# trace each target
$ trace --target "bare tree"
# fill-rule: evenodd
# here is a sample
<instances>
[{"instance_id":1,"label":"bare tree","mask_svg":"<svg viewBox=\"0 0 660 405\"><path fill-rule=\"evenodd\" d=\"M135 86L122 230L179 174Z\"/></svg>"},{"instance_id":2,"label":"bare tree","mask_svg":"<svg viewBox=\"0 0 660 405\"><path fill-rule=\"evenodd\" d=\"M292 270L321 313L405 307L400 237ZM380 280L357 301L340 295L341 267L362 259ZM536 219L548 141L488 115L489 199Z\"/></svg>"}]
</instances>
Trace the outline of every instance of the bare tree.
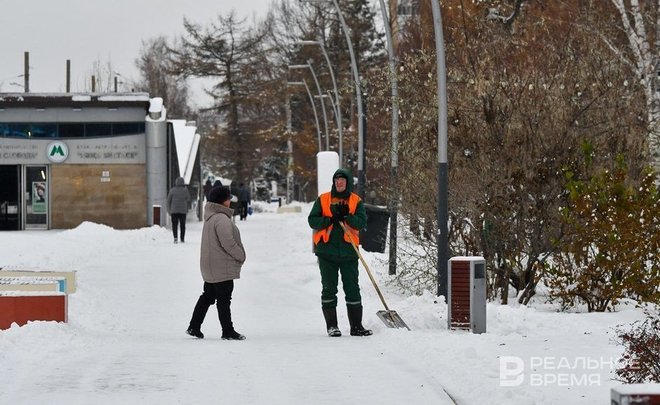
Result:
<instances>
[{"instance_id":1,"label":"bare tree","mask_svg":"<svg viewBox=\"0 0 660 405\"><path fill-rule=\"evenodd\" d=\"M162 97L168 112L168 117L191 120L195 117L189 102L188 84L182 76L172 73L172 62L170 58L169 46L165 37L160 36L143 42L140 54L135 63L140 73L139 79L133 85L139 91L144 91L155 97Z\"/></svg>"},{"instance_id":2,"label":"bare tree","mask_svg":"<svg viewBox=\"0 0 660 405\"><path fill-rule=\"evenodd\" d=\"M614 38L601 34L603 40L619 58L631 67L637 79L642 84L646 105L646 118L648 130L648 155L660 181L660 60L660 1L644 1L641 5L639 0L631 0L627 2L623 0L610 0L620 14L620 22L627 41L628 49L622 48Z\"/></svg>"}]
</instances>

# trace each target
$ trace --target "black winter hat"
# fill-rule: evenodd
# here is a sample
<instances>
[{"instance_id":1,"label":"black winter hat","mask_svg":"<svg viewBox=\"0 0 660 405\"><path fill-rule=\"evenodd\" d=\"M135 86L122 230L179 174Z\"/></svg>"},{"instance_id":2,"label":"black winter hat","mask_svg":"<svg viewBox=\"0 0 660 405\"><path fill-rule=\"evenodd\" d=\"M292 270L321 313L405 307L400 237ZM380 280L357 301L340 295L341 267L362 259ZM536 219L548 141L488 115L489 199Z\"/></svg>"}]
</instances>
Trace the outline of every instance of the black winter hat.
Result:
<instances>
[{"instance_id":1,"label":"black winter hat","mask_svg":"<svg viewBox=\"0 0 660 405\"><path fill-rule=\"evenodd\" d=\"M229 188L223 186L219 186L211 189L209 194L208 201L215 203L221 204L227 200L231 199L231 194Z\"/></svg>"}]
</instances>

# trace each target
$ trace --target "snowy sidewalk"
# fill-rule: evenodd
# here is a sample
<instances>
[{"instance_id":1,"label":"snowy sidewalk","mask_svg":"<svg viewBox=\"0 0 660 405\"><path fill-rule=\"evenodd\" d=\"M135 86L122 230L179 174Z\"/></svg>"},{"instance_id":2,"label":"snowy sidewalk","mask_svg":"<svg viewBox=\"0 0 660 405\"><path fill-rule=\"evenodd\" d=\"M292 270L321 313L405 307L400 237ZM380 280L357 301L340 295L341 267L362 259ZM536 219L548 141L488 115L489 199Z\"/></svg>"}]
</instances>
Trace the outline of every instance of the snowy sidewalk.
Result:
<instances>
[{"instance_id":1,"label":"snowy sidewalk","mask_svg":"<svg viewBox=\"0 0 660 405\"><path fill-rule=\"evenodd\" d=\"M212 306L202 328L206 338L200 341L184 333L202 286L198 263L201 223L189 220L185 244L173 245L170 230L155 228L121 231L88 222L68 231L0 232L0 267L78 270L78 291L69 298L69 323L35 322L0 332L0 404L195 404L199 403L282 404L452 404L443 387L461 404L596 404L609 402L612 369L570 370L576 378L597 377L600 384L562 386L558 384L531 385L528 378L519 386L502 386L500 367L501 356L516 356L526 362L532 358L567 359L571 364L585 360L617 358L621 349L612 343L612 327L641 317L637 309L605 314L561 314L542 304L535 308L488 305L488 334L478 335L446 329L446 306L430 294L403 298L387 285L386 255L365 254L389 303L411 327L412 331L386 328L374 314L382 306L365 273L360 273L366 327L375 330L372 337L350 337L342 293L339 298L339 322L345 337L327 338L320 308L320 281L315 257L311 251L311 233L306 220L307 205L302 214L257 213L239 224L248 259L235 286L232 307L234 325L248 340L240 342L222 341L216 310ZM547 375L558 370L524 370Z\"/></svg>"},{"instance_id":2,"label":"snowy sidewalk","mask_svg":"<svg viewBox=\"0 0 660 405\"><path fill-rule=\"evenodd\" d=\"M201 341L183 334L202 285L198 267L201 223L189 221L185 244L173 245L169 231L154 228L131 231L116 231L106 227L87 223L74 230L11 233L15 262L46 269L78 269L79 291L69 298L69 325L41 322L0 332L0 403L75 403L86 404L149 403L333 404L358 402L368 404L451 404L435 379L405 355L410 342L390 348L392 337L408 333L377 330L377 335L366 338L348 337L328 339L319 305L320 280L304 214L260 214L239 223L248 257L241 279L236 281L232 306L235 327L249 339L242 342L220 341L220 329L215 306L210 309L202 329L207 337ZM375 328L377 306L372 305L364 323ZM347 336L348 329L344 307L340 307L340 321Z\"/></svg>"}]
</instances>

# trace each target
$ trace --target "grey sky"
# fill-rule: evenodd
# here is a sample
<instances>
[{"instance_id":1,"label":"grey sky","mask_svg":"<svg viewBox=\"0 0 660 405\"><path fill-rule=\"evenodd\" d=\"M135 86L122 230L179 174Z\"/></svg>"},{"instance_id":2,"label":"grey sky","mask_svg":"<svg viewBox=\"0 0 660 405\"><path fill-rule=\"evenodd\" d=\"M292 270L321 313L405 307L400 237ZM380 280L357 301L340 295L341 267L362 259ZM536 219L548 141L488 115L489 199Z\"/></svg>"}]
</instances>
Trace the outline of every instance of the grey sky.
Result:
<instances>
[{"instance_id":1,"label":"grey sky","mask_svg":"<svg viewBox=\"0 0 660 405\"><path fill-rule=\"evenodd\" d=\"M203 25L215 19L219 13L224 14L233 9L241 16L251 21L255 18L263 18L272 0L30 0L0 0L0 47L3 57L0 63L0 92L23 92L23 56L25 51L30 52L30 92L63 92L65 88L66 59L70 59L72 66L72 91L82 91L89 78L94 62L99 60L105 65L110 61L114 70L127 78L135 78L137 74L134 63L141 47L141 41L161 35L171 38L183 32L183 16Z\"/></svg>"}]
</instances>

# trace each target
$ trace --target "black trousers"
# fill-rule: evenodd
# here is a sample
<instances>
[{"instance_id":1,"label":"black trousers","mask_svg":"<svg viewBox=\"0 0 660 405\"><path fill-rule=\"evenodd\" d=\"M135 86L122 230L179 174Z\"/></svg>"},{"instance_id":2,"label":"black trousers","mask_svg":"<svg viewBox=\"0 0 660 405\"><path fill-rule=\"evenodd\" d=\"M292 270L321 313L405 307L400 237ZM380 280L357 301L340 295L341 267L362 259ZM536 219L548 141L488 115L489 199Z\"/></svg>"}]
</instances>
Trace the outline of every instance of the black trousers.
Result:
<instances>
[{"instance_id":1,"label":"black trousers","mask_svg":"<svg viewBox=\"0 0 660 405\"><path fill-rule=\"evenodd\" d=\"M246 201L242 201L240 202L239 203L240 215L240 219L243 220L247 218L248 214L248 202Z\"/></svg>"},{"instance_id":2,"label":"black trousers","mask_svg":"<svg viewBox=\"0 0 660 405\"><path fill-rule=\"evenodd\" d=\"M173 213L171 215L172 227L173 235L176 240L177 236L177 229L180 225L180 231L181 239L182 243L185 239L186 214L177 214Z\"/></svg>"},{"instance_id":3,"label":"black trousers","mask_svg":"<svg viewBox=\"0 0 660 405\"><path fill-rule=\"evenodd\" d=\"M234 286L233 280L223 281L225 282L213 283L204 282L203 291L196 304L190 322L189 327L193 329L200 330L208 310L211 305L216 304L219 319L222 329L223 337L234 331L233 324L231 318L231 311L230 307L232 294Z\"/></svg>"}]
</instances>

